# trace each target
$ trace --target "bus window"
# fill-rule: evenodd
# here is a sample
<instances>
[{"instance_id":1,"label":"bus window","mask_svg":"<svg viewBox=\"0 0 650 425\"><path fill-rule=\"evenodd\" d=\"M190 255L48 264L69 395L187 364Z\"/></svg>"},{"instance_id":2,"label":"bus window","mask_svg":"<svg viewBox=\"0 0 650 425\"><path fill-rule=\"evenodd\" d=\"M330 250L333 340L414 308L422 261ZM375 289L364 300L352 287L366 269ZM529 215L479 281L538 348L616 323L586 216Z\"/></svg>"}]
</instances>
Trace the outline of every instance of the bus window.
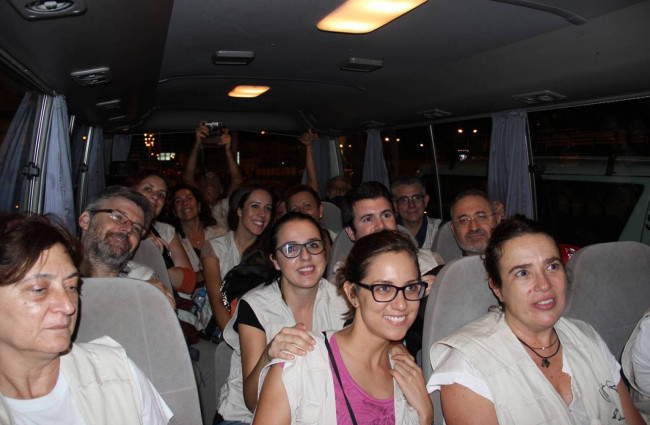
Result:
<instances>
[{"instance_id":1,"label":"bus window","mask_svg":"<svg viewBox=\"0 0 650 425\"><path fill-rule=\"evenodd\" d=\"M650 99L637 99L633 100L529 113L529 122L532 147L536 169L536 187L538 218L552 227L558 241L583 246L590 244L620 240L633 240L645 242L650 235L644 235L644 229L650 197Z\"/></svg>"},{"instance_id":2,"label":"bus window","mask_svg":"<svg viewBox=\"0 0 650 425\"><path fill-rule=\"evenodd\" d=\"M490 117L439 124L433 125L442 195L443 209L443 218L448 221L450 204L459 192L472 188L479 189L488 193L487 181L488 171L488 161L492 122Z\"/></svg>"}]
</instances>

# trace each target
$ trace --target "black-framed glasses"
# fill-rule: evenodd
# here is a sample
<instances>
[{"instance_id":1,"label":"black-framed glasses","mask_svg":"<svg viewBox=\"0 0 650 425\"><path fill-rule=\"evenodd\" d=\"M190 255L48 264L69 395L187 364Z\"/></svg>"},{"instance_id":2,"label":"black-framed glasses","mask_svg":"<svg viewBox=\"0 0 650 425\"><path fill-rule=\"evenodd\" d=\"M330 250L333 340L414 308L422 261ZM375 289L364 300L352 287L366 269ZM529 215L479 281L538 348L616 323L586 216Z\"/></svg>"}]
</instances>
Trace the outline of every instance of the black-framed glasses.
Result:
<instances>
[{"instance_id":1,"label":"black-framed glasses","mask_svg":"<svg viewBox=\"0 0 650 425\"><path fill-rule=\"evenodd\" d=\"M112 220L122 225L129 223L131 223L132 230L134 234L141 238L145 236L147 232L143 225L135 222L128 218L126 214L116 209L96 209L88 211L91 213L107 213Z\"/></svg>"},{"instance_id":2,"label":"black-framed glasses","mask_svg":"<svg viewBox=\"0 0 650 425\"><path fill-rule=\"evenodd\" d=\"M401 291L407 301L416 301L420 300L424 297L426 289L428 285L426 282L418 281L402 287L398 287L390 284L366 284L358 282L357 285L365 289L370 290L375 301L383 303L392 301L396 298L398 293Z\"/></svg>"},{"instance_id":3,"label":"black-framed glasses","mask_svg":"<svg viewBox=\"0 0 650 425\"><path fill-rule=\"evenodd\" d=\"M409 197L407 196L403 196L395 199L398 203L402 205L406 205L410 202L416 203L423 202L425 196L421 194L417 194Z\"/></svg>"},{"instance_id":4,"label":"black-framed glasses","mask_svg":"<svg viewBox=\"0 0 650 425\"><path fill-rule=\"evenodd\" d=\"M302 244L294 242L289 242L277 248L276 251L280 251L286 258L295 258L301 255L303 247L311 254L315 255L319 254L323 252L325 248L325 244L324 240L320 239L318 240L313 240Z\"/></svg>"},{"instance_id":5,"label":"black-framed glasses","mask_svg":"<svg viewBox=\"0 0 650 425\"><path fill-rule=\"evenodd\" d=\"M461 227L468 227L473 220L479 224L485 223L491 217L495 215L495 213L488 214L484 213L477 213L474 217L464 216L452 221L458 226Z\"/></svg>"}]
</instances>

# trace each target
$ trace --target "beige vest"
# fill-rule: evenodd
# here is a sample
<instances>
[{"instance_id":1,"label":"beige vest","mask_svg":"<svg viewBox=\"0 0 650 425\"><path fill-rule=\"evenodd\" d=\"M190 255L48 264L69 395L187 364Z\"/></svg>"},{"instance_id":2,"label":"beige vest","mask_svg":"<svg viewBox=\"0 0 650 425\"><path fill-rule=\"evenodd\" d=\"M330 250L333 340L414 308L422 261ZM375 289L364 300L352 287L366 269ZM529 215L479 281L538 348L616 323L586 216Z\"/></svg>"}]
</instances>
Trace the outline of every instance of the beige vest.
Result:
<instances>
[{"instance_id":1,"label":"beige vest","mask_svg":"<svg viewBox=\"0 0 650 425\"><path fill-rule=\"evenodd\" d=\"M462 352L482 374L492 394L495 408L500 425L573 424L570 411L560 396L529 356L508 326L501 312L492 312L431 346L431 360L434 371L447 351L453 347ZM554 325L563 347L564 356L571 368L575 383L581 392L587 414L591 425L625 424L624 416L617 390L617 383L612 381L612 376L603 358L595 336L596 332L591 326L581 321L562 318Z\"/></svg>"},{"instance_id":2,"label":"beige vest","mask_svg":"<svg viewBox=\"0 0 650 425\"><path fill-rule=\"evenodd\" d=\"M232 328L238 313L238 306L235 313L224 330L224 341L234 349L231 359L230 372L227 382L223 385L221 390L218 410L224 419L233 421L252 422L253 415L246 406L243 395L243 382L239 334ZM262 285L246 293L241 299L246 300L251 307L260 323L265 329L267 344L285 327L295 326L296 322L291 310L284 301L277 281L269 285ZM341 296L337 294L336 287L325 279L321 278L313 309L313 331L338 330L342 328L344 323L343 315L348 309L347 303Z\"/></svg>"},{"instance_id":3,"label":"beige vest","mask_svg":"<svg viewBox=\"0 0 650 425\"><path fill-rule=\"evenodd\" d=\"M635 328L626 344L622 354L621 363L622 369L630 384L631 388L630 393L635 405L643 417L646 423L650 423L650 394L645 394L641 392L637 386L632 363L632 349L637 338L641 321L650 315L650 309L644 315Z\"/></svg>"},{"instance_id":4,"label":"beige vest","mask_svg":"<svg viewBox=\"0 0 650 425\"><path fill-rule=\"evenodd\" d=\"M316 342L313 351L306 356L298 356L292 361L284 361L284 367L282 373L282 379L289 402L291 414L291 425L327 425L336 423L336 407L334 383L335 378L332 373L323 334L319 332L309 332ZM409 405L397 382L394 379L394 391L393 395L395 418L395 425L420 425L419 418L416 410ZM276 360L264 368L260 376L259 387L261 391L263 381L271 365L284 360ZM327 332L328 340L330 340L333 332ZM391 360L391 367L395 364Z\"/></svg>"},{"instance_id":5,"label":"beige vest","mask_svg":"<svg viewBox=\"0 0 650 425\"><path fill-rule=\"evenodd\" d=\"M83 419L90 425L108 425L112 424L129 425L142 425L142 408L138 391L135 385L124 349L115 341L108 337L103 337L89 343L73 344L73 348L68 354L61 356L61 369L68 383L72 397ZM6 404L0 395L0 424L13 424Z\"/></svg>"}]
</instances>

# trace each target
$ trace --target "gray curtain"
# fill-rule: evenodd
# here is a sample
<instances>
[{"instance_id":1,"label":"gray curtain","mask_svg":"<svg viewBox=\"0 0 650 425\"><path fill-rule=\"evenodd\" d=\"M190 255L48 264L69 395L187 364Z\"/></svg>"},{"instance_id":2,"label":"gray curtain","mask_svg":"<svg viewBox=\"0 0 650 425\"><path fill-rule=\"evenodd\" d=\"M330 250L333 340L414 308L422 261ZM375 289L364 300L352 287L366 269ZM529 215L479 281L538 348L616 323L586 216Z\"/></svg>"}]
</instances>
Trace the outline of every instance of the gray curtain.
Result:
<instances>
[{"instance_id":1,"label":"gray curtain","mask_svg":"<svg viewBox=\"0 0 650 425\"><path fill-rule=\"evenodd\" d=\"M527 115L524 110L514 110L496 113L492 115L492 130L490 147L488 181L490 200L500 199L505 203L507 217L516 214L522 214L529 218L533 218L532 195L530 176L528 170L528 154L526 138L526 129Z\"/></svg>"},{"instance_id":2,"label":"gray curtain","mask_svg":"<svg viewBox=\"0 0 650 425\"><path fill-rule=\"evenodd\" d=\"M325 137L320 137L314 140L313 146L315 163L316 163L317 175L321 197L325 195L326 186L330 178L344 174L342 162L342 158L337 138ZM307 172L305 168L302 180L303 185L307 183Z\"/></svg>"},{"instance_id":3,"label":"gray curtain","mask_svg":"<svg viewBox=\"0 0 650 425\"><path fill-rule=\"evenodd\" d=\"M62 95L54 97L52 112L51 126L46 157L46 174L43 214L56 214L60 218L70 231L74 233L76 229L76 221L74 203L74 194L72 185L70 144L69 135L69 121L65 99Z\"/></svg>"},{"instance_id":4,"label":"gray curtain","mask_svg":"<svg viewBox=\"0 0 650 425\"><path fill-rule=\"evenodd\" d=\"M377 181L383 184L388 188L390 185L387 169L383 154L383 149L379 130L373 129L367 131L367 139L364 163L362 182L371 181Z\"/></svg>"},{"instance_id":5,"label":"gray curtain","mask_svg":"<svg viewBox=\"0 0 650 425\"><path fill-rule=\"evenodd\" d=\"M113 137L112 152L111 161L127 161L129 154L131 145L132 135L118 134Z\"/></svg>"},{"instance_id":6,"label":"gray curtain","mask_svg":"<svg viewBox=\"0 0 650 425\"><path fill-rule=\"evenodd\" d=\"M0 211L11 211L18 212L16 205L20 205L20 201L22 190L22 184L24 179L21 173L21 168L25 165L26 159L24 155L28 153L30 147L29 138L36 111L36 103L38 96L32 92L26 92L0 146Z\"/></svg>"},{"instance_id":7,"label":"gray curtain","mask_svg":"<svg viewBox=\"0 0 650 425\"><path fill-rule=\"evenodd\" d=\"M89 156L87 201L89 200L104 189L105 185L104 147L104 139L102 127L94 127L93 136L91 143L90 156Z\"/></svg>"}]
</instances>

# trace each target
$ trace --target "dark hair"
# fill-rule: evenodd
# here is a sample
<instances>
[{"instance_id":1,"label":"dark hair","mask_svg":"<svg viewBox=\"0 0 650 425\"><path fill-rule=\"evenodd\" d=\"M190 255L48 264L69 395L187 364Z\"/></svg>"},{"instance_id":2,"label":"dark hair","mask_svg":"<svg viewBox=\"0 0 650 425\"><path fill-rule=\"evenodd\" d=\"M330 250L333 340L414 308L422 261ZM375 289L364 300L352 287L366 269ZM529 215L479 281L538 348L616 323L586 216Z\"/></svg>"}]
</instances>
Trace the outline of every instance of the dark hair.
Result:
<instances>
[{"instance_id":1,"label":"dark hair","mask_svg":"<svg viewBox=\"0 0 650 425\"><path fill-rule=\"evenodd\" d=\"M318 222L315 221L313 217L299 212L288 212L274 223L269 232L268 245L268 253L275 258L275 253L277 248L279 232L284 225L290 222L299 221L307 221L314 225L318 229L321 239L325 240L325 232Z\"/></svg>"},{"instance_id":2,"label":"dark hair","mask_svg":"<svg viewBox=\"0 0 650 425\"><path fill-rule=\"evenodd\" d=\"M133 188L141 182L148 177L153 176L157 177L161 179L165 182L165 185L167 185L165 178L162 174L157 171L151 170L138 170L137 172L128 176L124 180L124 186L128 187Z\"/></svg>"},{"instance_id":3,"label":"dark hair","mask_svg":"<svg viewBox=\"0 0 650 425\"><path fill-rule=\"evenodd\" d=\"M418 279L421 278L418 262L418 250L409 236L397 230L382 230L382 231L365 236L356 241L349 254L344 264L339 270L336 276L336 284L341 295L347 299L343 291L343 287L346 281L353 283L361 282L365 279L374 260L380 255L387 253L394 253L405 252L410 255L418 272ZM345 316L346 321L354 317L354 308L349 304L350 309Z\"/></svg>"},{"instance_id":4,"label":"dark hair","mask_svg":"<svg viewBox=\"0 0 650 425\"><path fill-rule=\"evenodd\" d=\"M36 263L43 252L60 243L69 255L75 267L79 267L83 259L83 250L79 243L55 216L27 216L15 213L14 214L2 213L0 217L0 286L11 284L20 281Z\"/></svg>"},{"instance_id":5,"label":"dark hair","mask_svg":"<svg viewBox=\"0 0 650 425\"><path fill-rule=\"evenodd\" d=\"M450 209L450 216L452 220L454 219L453 212L454 208L459 201L467 197L479 197L484 199L489 203L493 213L493 206L488 196L484 191L477 189L469 189L459 193L455 198L452 203Z\"/></svg>"},{"instance_id":6,"label":"dark hair","mask_svg":"<svg viewBox=\"0 0 650 425\"><path fill-rule=\"evenodd\" d=\"M291 187L285 192L284 198L288 204L288 202L291 196L303 192L308 192L315 200L318 207L320 207L321 203L320 197L316 191L311 187L306 185L299 184L301 185L295 185Z\"/></svg>"},{"instance_id":7,"label":"dark hair","mask_svg":"<svg viewBox=\"0 0 650 425\"><path fill-rule=\"evenodd\" d=\"M185 189L190 191L199 204L199 210L198 217L202 227L204 228L216 225L217 221L212 214L211 208L203 198L199 189L192 185L184 184L176 185L171 192L171 204L172 214L170 214L170 222L174 227L180 236L184 237L180 220L175 213L174 200L178 191Z\"/></svg>"},{"instance_id":8,"label":"dark hair","mask_svg":"<svg viewBox=\"0 0 650 425\"><path fill-rule=\"evenodd\" d=\"M347 187L347 191L351 190L352 186L351 182L349 177L342 175L338 176L335 176L329 179L326 186L326 192L333 188L335 183L339 181L341 181L345 182Z\"/></svg>"},{"instance_id":9,"label":"dark hair","mask_svg":"<svg viewBox=\"0 0 650 425\"><path fill-rule=\"evenodd\" d=\"M272 192L262 185L252 185L246 186L240 188L232 194L229 201L228 222L228 229L235 231L239 224L239 217L237 211L239 208L243 208L245 203L253 192L257 190L262 190L268 193L271 197L271 203L272 207L271 211L271 215L269 223L273 223L275 215L275 205Z\"/></svg>"},{"instance_id":10,"label":"dark hair","mask_svg":"<svg viewBox=\"0 0 650 425\"><path fill-rule=\"evenodd\" d=\"M503 248L506 242L520 236L526 235L541 234L550 238L557 247L557 243L554 238L545 227L541 223L529 219L521 215L515 215L510 218L503 220L492 232L489 243L486 249L484 259L484 265L489 278L491 278L495 286L500 288L502 284L499 267L499 262L503 254Z\"/></svg>"},{"instance_id":11,"label":"dark hair","mask_svg":"<svg viewBox=\"0 0 650 425\"><path fill-rule=\"evenodd\" d=\"M145 229L149 229L153 216L153 207L146 197L133 189L122 186L108 186L92 198L85 208L84 211L99 209L103 208L105 203L114 198L122 198L130 201L137 205L143 212L144 226Z\"/></svg>"},{"instance_id":12,"label":"dark hair","mask_svg":"<svg viewBox=\"0 0 650 425\"><path fill-rule=\"evenodd\" d=\"M390 208L393 209L393 204L391 200L391 196L387 188L382 184L376 181L363 182L358 188L357 188L350 191L346 197L345 202L342 203L342 212L343 226L348 226L354 230L354 205L361 200L370 199L385 198L390 205Z\"/></svg>"},{"instance_id":13,"label":"dark hair","mask_svg":"<svg viewBox=\"0 0 650 425\"><path fill-rule=\"evenodd\" d=\"M397 195L395 194L397 187L401 186L410 185L417 185L420 189L423 195L427 195L426 189L422 181L417 177L401 177L393 182L391 185L391 193L394 198Z\"/></svg>"}]
</instances>

